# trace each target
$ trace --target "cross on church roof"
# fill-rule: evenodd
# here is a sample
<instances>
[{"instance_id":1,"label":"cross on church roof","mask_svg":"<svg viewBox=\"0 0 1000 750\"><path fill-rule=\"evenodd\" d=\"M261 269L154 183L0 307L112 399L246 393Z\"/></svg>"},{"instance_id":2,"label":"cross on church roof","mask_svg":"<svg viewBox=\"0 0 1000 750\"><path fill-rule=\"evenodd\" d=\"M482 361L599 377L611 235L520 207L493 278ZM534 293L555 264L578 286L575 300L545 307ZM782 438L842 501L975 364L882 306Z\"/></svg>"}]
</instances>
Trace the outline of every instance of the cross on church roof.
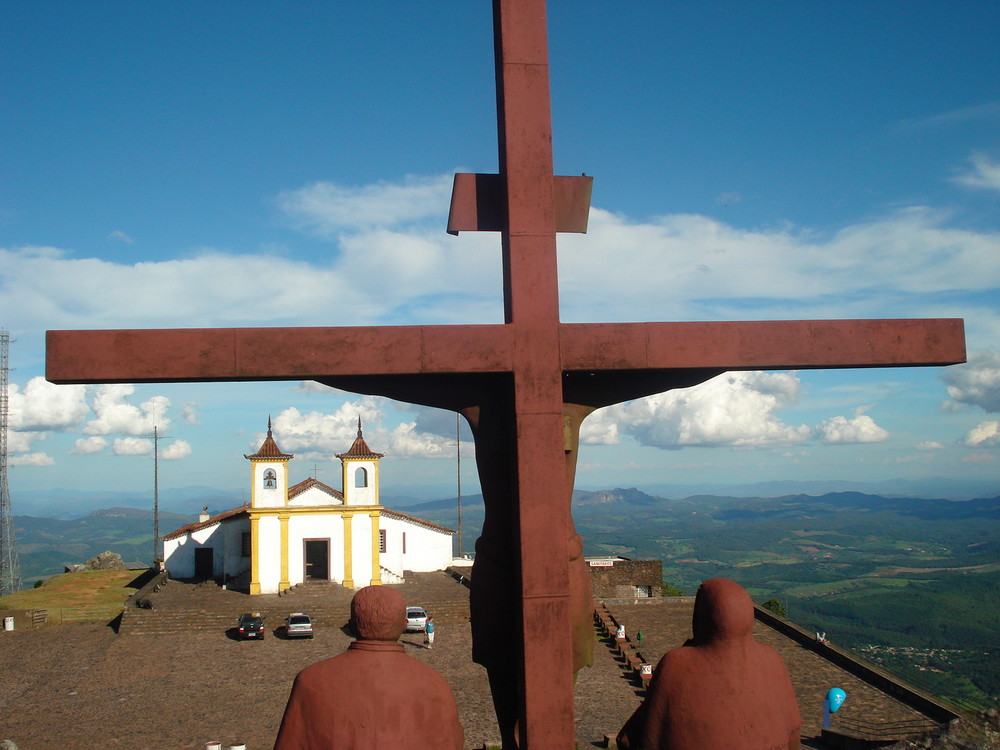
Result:
<instances>
[{"instance_id":1,"label":"cross on church roof","mask_svg":"<svg viewBox=\"0 0 1000 750\"><path fill-rule=\"evenodd\" d=\"M505 324L489 325L82 331L47 332L47 378L58 383L142 382L312 379L339 388L459 411L473 424L487 513L483 536L499 545L516 540L511 560L520 572L516 656L519 667L522 748L573 747L572 668L574 662L568 540L573 534L569 503L580 422L592 408L701 382L725 370L787 369L948 364L965 360L962 320L899 320L563 324L559 320L555 233L582 230L589 201L589 178L559 178L552 174L551 123L544 0L494 0L500 175L456 176L449 231L501 230Z\"/></svg>"}]
</instances>

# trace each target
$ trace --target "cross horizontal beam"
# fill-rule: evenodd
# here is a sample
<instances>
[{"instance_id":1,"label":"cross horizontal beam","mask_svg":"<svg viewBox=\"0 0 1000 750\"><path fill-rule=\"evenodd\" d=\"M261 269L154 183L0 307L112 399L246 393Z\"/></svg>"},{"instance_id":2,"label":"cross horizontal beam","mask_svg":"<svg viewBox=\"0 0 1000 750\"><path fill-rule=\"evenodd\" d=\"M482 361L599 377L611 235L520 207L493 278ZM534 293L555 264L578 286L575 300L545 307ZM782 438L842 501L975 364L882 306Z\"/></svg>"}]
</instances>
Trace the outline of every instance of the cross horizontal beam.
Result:
<instances>
[{"instance_id":1,"label":"cross horizontal beam","mask_svg":"<svg viewBox=\"0 0 1000 750\"><path fill-rule=\"evenodd\" d=\"M512 372L517 324L437 326L268 328L59 331L47 331L47 379L54 383L192 382L319 379L336 375L369 375ZM563 372L704 368L724 370L753 370L946 365L966 361L962 319L879 319L776 321L576 324L558 324L558 339Z\"/></svg>"}]
</instances>

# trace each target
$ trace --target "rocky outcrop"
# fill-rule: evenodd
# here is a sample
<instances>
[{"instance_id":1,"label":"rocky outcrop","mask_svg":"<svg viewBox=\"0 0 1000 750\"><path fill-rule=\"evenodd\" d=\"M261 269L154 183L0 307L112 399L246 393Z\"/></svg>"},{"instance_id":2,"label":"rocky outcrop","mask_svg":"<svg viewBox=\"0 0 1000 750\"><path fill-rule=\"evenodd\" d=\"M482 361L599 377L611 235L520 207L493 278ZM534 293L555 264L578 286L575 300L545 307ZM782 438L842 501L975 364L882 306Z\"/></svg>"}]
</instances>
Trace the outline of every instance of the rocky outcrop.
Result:
<instances>
[{"instance_id":1,"label":"rocky outcrop","mask_svg":"<svg viewBox=\"0 0 1000 750\"><path fill-rule=\"evenodd\" d=\"M66 565L67 572L73 572L97 570L127 570L128 568L119 554L109 551L105 551L81 564L77 565Z\"/></svg>"}]
</instances>

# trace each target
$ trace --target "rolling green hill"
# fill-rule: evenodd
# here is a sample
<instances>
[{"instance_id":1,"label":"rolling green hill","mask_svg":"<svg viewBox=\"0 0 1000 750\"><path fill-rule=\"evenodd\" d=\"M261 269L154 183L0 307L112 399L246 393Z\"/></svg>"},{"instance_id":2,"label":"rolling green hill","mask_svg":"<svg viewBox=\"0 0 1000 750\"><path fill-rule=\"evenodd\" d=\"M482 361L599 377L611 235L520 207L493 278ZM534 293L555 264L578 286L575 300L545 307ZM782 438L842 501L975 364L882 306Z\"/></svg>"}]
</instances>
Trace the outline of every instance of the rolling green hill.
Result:
<instances>
[{"instance_id":1,"label":"rolling green hill","mask_svg":"<svg viewBox=\"0 0 1000 750\"><path fill-rule=\"evenodd\" d=\"M588 555L612 554L663 559L665 581L691 594L701 581L719 575L742 583L759 602L778 597L792 619L889 668L931 692L956 700L981 705L1000 702L1000 543L1000 497L963 501L893 498L851 492L766 498L695 496L678 499L658 498L633 488L575 493L572 511ZM483 517L482 497L463 499L463 547L470 551ZM407 508L412 513L455 529L454 499Z\"/></svg>"}]
</instances>

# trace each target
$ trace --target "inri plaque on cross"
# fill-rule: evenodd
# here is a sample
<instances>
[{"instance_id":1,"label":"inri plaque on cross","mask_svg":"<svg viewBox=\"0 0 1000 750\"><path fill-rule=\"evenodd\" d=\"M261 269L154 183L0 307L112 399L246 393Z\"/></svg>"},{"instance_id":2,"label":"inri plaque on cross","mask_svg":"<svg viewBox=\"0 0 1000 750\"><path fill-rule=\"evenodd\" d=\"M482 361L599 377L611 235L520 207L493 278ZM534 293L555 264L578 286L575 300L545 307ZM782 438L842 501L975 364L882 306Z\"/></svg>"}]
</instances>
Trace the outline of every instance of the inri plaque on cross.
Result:
<instances>
[{"instance_id":1,"label":"inri plaque on cross","mask_svg":"<svg viewBox=\"0 0 1000 750\"><path fill-rule=\"evenodd\" d=\"M573 748L573 671L589 661L589 582L569 512L580 423L595 408L703 381L723 371L933 365L952 364L966 359L961 319L899 320L562 324L559 320L556 231L585 231L591 178L553 176L545 0L494 0L500 175L457 175L448 231L495 230L501 231L506 322L494 325L73 331L47 332L47 379L56 383L290 380L311 379L331 386L461 412L472 425L487 511L473 574L472 606L475 659L487 667L505 747Z\"/></svg>"}]
</instances>

